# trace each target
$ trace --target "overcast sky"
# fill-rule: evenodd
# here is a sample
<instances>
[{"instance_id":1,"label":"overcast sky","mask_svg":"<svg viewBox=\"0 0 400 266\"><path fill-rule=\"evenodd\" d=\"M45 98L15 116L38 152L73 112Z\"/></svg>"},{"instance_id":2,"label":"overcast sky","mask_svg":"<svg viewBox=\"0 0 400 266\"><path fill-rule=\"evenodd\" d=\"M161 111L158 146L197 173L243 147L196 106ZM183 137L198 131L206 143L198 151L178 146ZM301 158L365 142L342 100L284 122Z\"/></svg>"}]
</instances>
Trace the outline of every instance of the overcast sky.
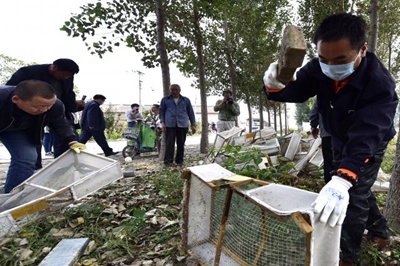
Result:
<instances>
[{"instance_id":1,"label":"overcast sky","mask_svg":"<svg viewBox=\"0 0 400 266\"><path fill-rule=\"evenodd\" d=\"M64 1L54 0L1 0L0 5L0 23L2 39L0 43L0 53L28 62L36 62L40 64L50 63L59 58L69 58L75 60L80 67L80 71L75 77L75 84L81 93L91 97L95 94L104 94L107 98L107 102L131 104L139 101L139 82L138 75L134 71L138 70L145 73L142 77L142 87L141 100L142 104L150 104L159 102L162 96L161 68L149 69L144 68L140 60L141 56L132 48L122 47L116 47L113 53L106 53L102 60L96 55L90 55L80 37L76 38L69 37L65 32L59 30L67 19L71 18L71 13L79 13L79 7L95 0L68 0ZM190 80L182 76L176 68L171 67L171 82L180 84L182 89L182 95L190 97L192 103L200 104L199 91L190 87Z\"/></svg>"}]
</instances>

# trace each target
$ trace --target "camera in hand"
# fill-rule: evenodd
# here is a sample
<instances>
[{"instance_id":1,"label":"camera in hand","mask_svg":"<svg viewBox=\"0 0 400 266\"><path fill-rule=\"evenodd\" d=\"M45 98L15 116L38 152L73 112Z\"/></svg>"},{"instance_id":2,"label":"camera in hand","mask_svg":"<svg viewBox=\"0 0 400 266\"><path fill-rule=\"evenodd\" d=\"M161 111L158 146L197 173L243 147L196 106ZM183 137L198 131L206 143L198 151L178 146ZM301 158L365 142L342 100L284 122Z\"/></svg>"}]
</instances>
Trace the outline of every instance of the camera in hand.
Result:
<instances>
[{"instance_id":1,"label":"camera in hand","mask_svg":"<svg viewBox=\"0 0 400 266\"><path fill-rule=\"evenodd\" d=\"M139 111L139 108L135 108L136 111Z\"/></svg>"},{"instance_id":2,"label":"camera in hand","mask_svg":"<svg viewBox=\"0 0 400 266\"><path fill-rule=\"evenodd\" d=\"M232 105L234 101L232 97L228 97L227 99L227 103L231 105L231 103Z\"/></svg>"}]
</instances>

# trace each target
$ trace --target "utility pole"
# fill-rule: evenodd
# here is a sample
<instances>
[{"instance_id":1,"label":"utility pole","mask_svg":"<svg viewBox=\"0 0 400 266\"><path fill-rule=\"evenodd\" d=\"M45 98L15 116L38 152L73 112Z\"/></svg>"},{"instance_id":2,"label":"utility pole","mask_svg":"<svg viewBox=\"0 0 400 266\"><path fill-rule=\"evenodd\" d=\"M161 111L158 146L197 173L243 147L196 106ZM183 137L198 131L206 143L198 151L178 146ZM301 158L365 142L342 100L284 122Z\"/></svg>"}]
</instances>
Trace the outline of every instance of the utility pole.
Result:
<instances>
[{"instance_id":1,"label":"utility pole","mask_svg":"<svg viewBox=\"0 0 400 266\"><path fill-rule=\"evenodd\" d=\"M139 77L139 101L138 103L141 108L142 106L141 99L141 95L142 85L141 87L142 82L141 78L144 73L138 70L129 70L131 71L127 71L125 72L137 73Z\"/></svg>"},{"instance_id":2,"label":"utility pole","mask_svg":"<svg viewBox=\"0 0 400 266\"><path fill-rule=\"evenodd\" d=\"M139 106L142 107L141 98L141 92L142 88L141 86L142 82L141 78L143 74L144 76L144 73L138 70L135 70L137 71L133 71L136 72L138 74L139 78Z\"/></svg>"}]
</instances>

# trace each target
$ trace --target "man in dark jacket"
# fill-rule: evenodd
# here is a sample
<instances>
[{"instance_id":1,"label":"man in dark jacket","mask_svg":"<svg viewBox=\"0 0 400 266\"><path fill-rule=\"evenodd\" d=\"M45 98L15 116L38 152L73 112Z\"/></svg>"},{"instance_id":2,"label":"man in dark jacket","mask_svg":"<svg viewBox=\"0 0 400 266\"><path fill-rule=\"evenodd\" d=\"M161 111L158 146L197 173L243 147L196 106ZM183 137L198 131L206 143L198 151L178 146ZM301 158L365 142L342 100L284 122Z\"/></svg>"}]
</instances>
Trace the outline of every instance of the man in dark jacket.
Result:
<instances>
[{"instance_id":1,"label":"man in dark jacket","mask_svg":"<svg viewBox=\"0 0 400 266\"><path fill-rule=\"evenodd\" d=\"M51 64L34 65L20 68L17 72L16 71L5 85L16 85L22 81L35 79L43 81L51 85L55 89L57 97L65 105L65 116L72 127L74 124L74 119L72 114L83 109L84 105L84 101L76 101L76 96L73 90L74 86L73 83L74 75L79 72L79 67L72 59L57 59ZM55 159L64 152L67 151L69 147L62 140L58 140L57 135L58 134L52 133ZM40 152L38 154L40 157ZM39 168L38 164L37 168ZM40 150L41 152L41 145Z\"/></svg>"},{"instance_id":2,"label":"man in dark jacket","mask_svg":"<svg viewBox=\"0 0 400 266\"><path fill-rule=\"evenodd\" d=\"M67 143L71 149L78 153L80 149L85 149L84 145L77 142L77 138L69 123L66 119L64 113L64 107L61 101L56 98L56 94L53 88L48 84L44 82L35 80L30 80L19 83L17 86L0 86L0 139L11 155L11 160L7 175L4 189L5 193L9 193L12 189L30 177L34 172L34 167L37 157L36 146L42 141L43 128L45 124L49 125L63 142Z\"/></svg>"},{"instance_id":3,"label":"man in dark jacket","mask_svg":"<svg viewBox=\"0 0 400 266\"><path fill-rule=\"evenodd\" d=\"M106 138L104 134L105 127L105 121L103 113L100 107L105 101L106 97L97 93L90 102L86 103L85 107L82 113L81 124L81 133L79 137L79 142L85 143L93 136L94 139L104 152L105 156L109 156L117 154L119 152L114 152L112 148L110 148L107 142Z\"/></svg>"},{"instance_id":4,"label":"man in dark jacket","mask_svg":"<svg viewBox=\"0 0 400 266\"><path fill-rule=\"evenodd\" d=\"M322 223L327 223L331 226L342 225L340 248L340 265L356 265L359 257L364 230L368 229L368 238L378 246L390 245L386 220L380 212L371 188L376 178L387 144L395 134L393 122L398 100L395 90L395 82L388 71L375 54L367 52L366 37L366 23L362 18L351 14L342 13L329 16L322 21L315 34L314 39L318 54L318 58L313 59L297 72L297 79L284 86L276 78L276 64L271 64L264 77L265 90L269 99L277 101L294 102L303 102L309 98L317 95L319 113L326 131L331 134L335 172L330 180L321 191L313 204L314 211Z\"/></svg>"}]
</instances>

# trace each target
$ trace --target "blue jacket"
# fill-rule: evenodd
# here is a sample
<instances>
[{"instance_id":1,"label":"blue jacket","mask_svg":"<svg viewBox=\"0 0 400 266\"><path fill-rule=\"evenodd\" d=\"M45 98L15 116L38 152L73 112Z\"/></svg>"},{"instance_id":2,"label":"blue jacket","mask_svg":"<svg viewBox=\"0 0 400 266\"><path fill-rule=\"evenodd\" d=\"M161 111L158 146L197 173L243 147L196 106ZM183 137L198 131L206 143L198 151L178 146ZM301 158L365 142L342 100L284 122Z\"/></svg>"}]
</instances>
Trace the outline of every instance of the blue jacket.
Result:
<instances>
[{"instance_id":1,"label":"blue jacket","mask_svg":"<svg viewBox=\"0 0 400 266\"><path fill-rule=\"evenodd\" d=\"M77 140L74 130L64 116L64 106L61 101L57 99L55 103L47 112L37 115L33 115L25 114L20 117L14 117L15 108L19 108L11 101L14 94L15 86L0 86L0 133L7 130L11 125L12 127L16 123L24 123L23 119L28 119L33 122L31 126L29 137L31 138L32 143L39 144L41 143L44 125L48 125L57 134L61 141L66 142Z\"/></svg>"},{"instance_id":2,"label":"blue jacket","mask_svg":"<svg viewBox=\"0 0 400 266\"><path fill-rule=\"evenodd\" d=\"M174 99L171 95L164 97L161 101L159 111L159 116L160 122L165 122L166 127L170 127L189 128L189 119L192 126L196 125L196 122L193 108L189 99L189 98L180 95L179 99L176 105Z\"/></svg>"},{"instance_id":3,"label":"blue jacket","mask_svg":"<svg viewBox=\"0 0 400 266\"><path fill-rule=\"evenodd\" d=\"M91 101L86 103L84 108L82 112L81 123L81 127L83 130L87 130L104 131L106 127L105 124L104 114L100 108L100 104L93 100ZM92 129L88 128L90 127L94 127Z\"/></svg>"},{"instance_id":4,"label":"blue jacket","mask_svg":"<svg viewBox=\"0 0 400 266\"><path fill-rule=\"evenodd\" d=\"M345 168L359 175L363 172L366 159L371 158L379 145L383 141L389 141L395 134L393 122L398 100L395 90L395 83L389 72L374 54L368 52L362 60L359 66L351 76L348 82L338 93L334 92L334 81L323 74L317 58L312 60L299 70L297 74L297 80L288 84L284 89L278 92L267 93L269 99L277 101L292 102L303 102L317 94L318 107L325 130L332 135L332 148L341 153L342 157L340 168Z\"/></svg>"},{"instance_id":5,"label":"blue jacket","mask_svg":"<svg viewBox=\"0 0 400 266\"><path fill-rule=\"evenodd\" d=\"M51 85L53 78L50 74L48 70L50 64L43 64L41 65L34 65L20 68L17 72L16 71L5 85L18 85L20 82L33 79L43 81ZM73 76L70 78L65 80L61 80L62 88L63 90L61 98L59 98L65 107L65 115L68 120L73 121L72 113L77 112L76 96L73 90Z\"/></svg>"}]
</instances>

